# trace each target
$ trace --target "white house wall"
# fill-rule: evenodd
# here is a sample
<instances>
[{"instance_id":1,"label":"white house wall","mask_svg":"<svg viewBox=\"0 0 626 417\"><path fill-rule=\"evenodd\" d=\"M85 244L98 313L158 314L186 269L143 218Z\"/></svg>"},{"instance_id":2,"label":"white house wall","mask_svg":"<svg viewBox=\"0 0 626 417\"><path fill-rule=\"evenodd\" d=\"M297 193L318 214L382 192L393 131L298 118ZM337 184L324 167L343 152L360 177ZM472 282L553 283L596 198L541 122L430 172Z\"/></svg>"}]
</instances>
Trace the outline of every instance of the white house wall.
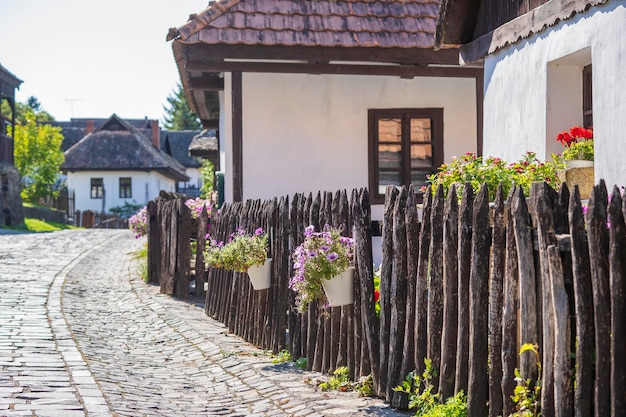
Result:
<instances>
[{"instance_id":1,"label":"white house wall","mask_svg":"<svg viewBox=\"0 0 626 417\"><path fill-rule=\"evenodd\" d=\"M593 116L595 151L595 178L604 178L608 184L626 184L626 166L623 162L626 151L624 136L626 127L626 85L624 71L626 59L626 0L614 0L603 6L594 7L586 12L564 21L530 38L487 57L485 63L484 138L484 154L502 157L509 160L517 159L527 151L535 151L542 160L553 152L563 150L555 141L556 134L576 124L582 124L582 66L593 63Z\"/></svg>"},{"instance_id":2,"label":"white house wall","mask_svg":"<svg viewBox=\"0 0 626 417\"><path fill-rule=\"evenodd\" d=\"M422 77L403 79L396 77L366 76L244 73L243 79L243 198L266 198L303 192L368 187L368 109L401 108L444 108L444 160L449 161L453 156L476 150L477 137L476 116L476 88L474 79ZM232 198L232 182L228 173L232 171L232 162L228 157L226 165L227 202ZM373 206L373 219L382 219L382 206ZM226 155L232 155L231 141L226 140ZM229 78L227 78L225 92L230 101ZM225 105L227 118L230 106ZM224 132L230 136L230 128Z\"/></svg>"},{"instance_id":3,"label":"white house wall","mask_svg":"<svg viewBox=\"0 0 626 417\"><path fill-rule=\"evenodd\" d=\"M91 178L103 178L104 187L106 194L104 211L107 212L113 207L123 206L125 202L144 205L149 201L158 196L160 190L175 192L175 181L155 171L148 172L128 171L99 171L97 172L69 172L67 175L68 188L75 191L75 209L81 211L90 210L99 212L103 210L103 199L91 199ZM132 198L123 199L119 197L119 178L128 177L132 178L131 182L132 192Z\"/></svg>"}]
</instances>

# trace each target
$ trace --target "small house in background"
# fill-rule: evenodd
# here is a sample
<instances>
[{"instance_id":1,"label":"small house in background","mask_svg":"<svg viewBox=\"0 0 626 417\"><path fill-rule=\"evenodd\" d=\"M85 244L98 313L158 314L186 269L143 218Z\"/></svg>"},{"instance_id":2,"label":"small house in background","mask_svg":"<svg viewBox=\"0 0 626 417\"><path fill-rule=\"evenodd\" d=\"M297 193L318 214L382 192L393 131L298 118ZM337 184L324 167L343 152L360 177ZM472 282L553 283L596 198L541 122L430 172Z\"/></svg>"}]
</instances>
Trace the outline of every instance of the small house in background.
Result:
<instances>
[{"instance_id":1,"label":"small house in background","mask_svg":"<svg viewBox=\"0 0 626 417\"><path fill-rule=\"evenodd\" d=\"M386 186L414 183L418 189L439 165L457 155L481 149L482 68L461 68L458 64L458 48L434 51L434 37L440 1L426 0L393 1L389 0L356 1L312 0L218 0L169 34L185 93L193 111L198 114L206 129L212 126L218 116L220 165L225 174L225 200L232 201L271 197L299 192L369 187L373 204L373 219L382 220L382 204Z\"/></svg>"},{"instance_id":2,"label":"small house in background","mask_svg":"<svg viewBox=\"0 0 626 417\"><path fill-rule=\"evenodd\" d=\"M5 115L0 112L0 226L17 226L24 223L24 216L21 195L21 182L20 175L14 165L14 146L13 142L15 123L15 91L23 81L20 80L1 65L0 66L0 104L7 102L11 111L11 115Z\"/></svg>"},{"instance_id":3,"label":"small house in background","mask_svg":"<svg viewBox=\"0 0 626 417\"><path fill-rule=\"evenodd\" d=\"M65 152L65 161L60 168L67 174L68 188L75 193L75 209L81 211L90 210L98 212L108 212L111 208L122 206L126 203L133 204L145 204L158 195L161 190L174 192L178 182L186 182L190 179L185 173L185 167L169 155L160 149L160 132L157 121L150 121L151 127L149 135L144 132L148 129L137 128L113 114L109 119L95 129L93 121L87 121L87 134L68 148Z\"/></svg>"},{"instance_id":4,"label":"small house in background","mask_svg":"<svg viewBox=\"0 0 626 417\"><path fill-rule=\"evenodd\" d=\"M484 63L484 130L483 149L485 154L514 160L527 151L535 151L540 158L549 158L551 153L562 151L562 147L555 139L557 134L575 125L594 126L595 178L603 178L610 184L626 184L626 142L624 138L626 127L626 82L624 71L626 63L626 0L539 0L535 1L465 0L443 0L437 34L437 44L442 47L460 47L460 56L465 63Z\"/></svg>"},{"instance_id":5,"label":"small house in background","mask_svg":"<svg viewBox=\"0 0 626 417\"><path fill-rule=\"evenodd\" d=\"M201 159L191 156L189 148L192 141L197 135L202 133L198 131L181 130L183 131L162 131L161 138L161 149L176 160L185 167L185 173L190 178L186 181L181 181L177 183L176 190L179 193L185 194L190 197L199 197L202 184L202 179L200 171L202 164Z\"/></svg>"}]
</instances>

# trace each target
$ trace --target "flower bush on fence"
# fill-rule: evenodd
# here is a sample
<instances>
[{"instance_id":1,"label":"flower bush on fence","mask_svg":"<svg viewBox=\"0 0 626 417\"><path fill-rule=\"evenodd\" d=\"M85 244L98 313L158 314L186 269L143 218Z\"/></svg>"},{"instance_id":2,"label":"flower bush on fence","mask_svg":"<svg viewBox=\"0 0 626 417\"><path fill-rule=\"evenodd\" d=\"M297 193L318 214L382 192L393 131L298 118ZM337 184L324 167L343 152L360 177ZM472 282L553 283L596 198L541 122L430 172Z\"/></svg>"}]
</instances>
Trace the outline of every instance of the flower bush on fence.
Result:
<instances>
[{"instance_id":1,"label":"flower bush on fence","mask_svg":"<svg viewBox=\"0 0 626 417\"><path fill-rule=\"evenodd\" d=\"M594 161L594 153L593 130L584 128L580 126L574 126L568 131L561 132L557 135L556 140L566 147L562 154L563 160L583 160Z\"/></svg>"},{"instance_id":2,"label":"flower bush on fence","mask_svg":"<svg viewBox=\"0 0 626 417\"><path fill-rule=\"evenodd\" d=\"M264 264L267 258L268 234L261 228L256 229L253 234L247 233L242 227L238 227L234 233L230 235L229 241L225 244L223 242L219 242L207 235L207 245L204 254L204 260L207 266L241 272L247 272L251 265Z\"/></svg>"},{"instance_id":3,"label":"flower bush on fence","mask_svg":"<svg viewBox=\"0 0 626 417\"><path fill-rule=\"evenodd\" d=\"M148 230L148 222L147 207L145 206L135 214L129 218L129 228L135 236L135 238L139 238L147 234Z\"/></svg>"},{"instance_id":4,"label":"flower bush on fence","mask_svg":"<svg viewBox=\"0 0 626 417\"><path fill-rule=\"evenodd\" d=\"M503 190L506 196L514 184L521 186L527 196L533 182L546 182L557 190L562 181L558 178L557 172L565 167L559 155L552 155L553 160L548 162L542 162L538 160L535 153L527 152L518 162L508 163L500 158L492 157L484 158L473 153L467 153L460 158L454 157L450 163L441 165L437 173L430 175L427 181L435 192L439 185L443 186L446 195L453 184L456 185L457 193L461 196L465 183L469 182L476 193L484 183L488 184L490 202L495 200L498 184L502 182ZM425 185L421 191L427 190Z\"/></svg>"},{"instance_id":5,"label":"flower bush on fence","mask_svg":"<svg viewBox=\"0 0 626 417\"><path fill-rule=\"evenodd\" d=\"M185 205L190 209L192 218L195 219L199 218L203 208L206 207L207 212L210 219L213 206L213 202L209 199L202 199L198 197L194 199L189 199L185 201Z\"/></svg>"},{"instance_id":6,"label":"flower bush on fence","mask_svg":"<svg viewBox=\"0 0 626 417\"><path fill-rule=\"evenodd\" d=\"M304 242L296 248L293 254L294 266L294 276L290 279L289 286L296 294L296 304L300 312L306 311L310 303L316 299L320 298L325 301L325 297L321 285L323 279L330 279L353 265L354 251L354 239L341 235L342 228L335 228L325 225L323 231L315 233L313 225L306 227Z\"/></svg>"}]
</instances>

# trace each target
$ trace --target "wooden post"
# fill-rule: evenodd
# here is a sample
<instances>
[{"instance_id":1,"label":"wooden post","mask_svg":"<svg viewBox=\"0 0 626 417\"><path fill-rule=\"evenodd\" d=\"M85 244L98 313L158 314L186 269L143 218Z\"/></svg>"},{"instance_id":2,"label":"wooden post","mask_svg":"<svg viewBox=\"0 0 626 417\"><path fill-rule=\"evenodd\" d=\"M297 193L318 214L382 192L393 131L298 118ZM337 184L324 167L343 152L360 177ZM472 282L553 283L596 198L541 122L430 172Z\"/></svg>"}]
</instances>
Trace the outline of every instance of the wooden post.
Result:
<instances>
[{"instance_id":1,"label":"wooden post","mask_svg":"<svg viewBox=\"0 0 626 417\"><path fill-rule=\"evenodd\" d=\"M518 332L518 279L519 273L517 251L515 239L513 217L511 213L511 208L515 190L511 188L507 201L508 203L505 208L507 222L506 241L506 267L503 285L502 339L502 350L501 354L503 371L501 384L503 400L503 416L509 416L515 412L515 405L512 400L515 386L515 376L514 372L517 367L518 347L517 330Z\"/></svg>"},{"instance_id":2,"label":"wooden post","mask_svg":"<svg viewBox=\"0 0 626 417\"><path fill-rule=\"evenodd\" d=\"M589 200L586 225L589 244L589 252L594 311L595 339L595 355L596 359L595 368L594 401L594 412L596 417L608 416L611 412L610 388L611 328L611 314L609 278L609 239L607 225L607 210L608 198L605 184L602 179L593 189Z\"/></svg>"},{"instance_id":3,"label":"wooden post","mask_svg":"<svg viewBox=\"0 0 626 417\"><path fill-rule=\"evenodd\" d=\"M393 249L393 210L395 206L395 201L399 193L396 187L388 186L386 192L383 219L382 254L382 259L380 283L380 364L379 370L380 376L380 387L381 391L377 393L380 397L387 398L389 381L388 379L390 327L391 311L391 289Z\"/></svg>"},{"instance_id":4,"label":"wooden post","mask_svg":"<svg viewBox=\"0 0 626 417\"><path fill-rule=\"evenodd\" d=\"M512 200L511 209L515 238L515 244L517 248L517 260L519 275L519 281L518 286L519 290L520 344L538 344L537 317L537 297L533 245L530 219L525 197L521 187L517 187ZM523 378L529 378L534 382L537 378L536 358L530 355L531 351L520 356L520 371Z\"/></svg>"},{"instance_id":5,"label":"wooden post","mask_svg":"<svg viewBox=\"0 0 626 417\"><path fill-rule=\"evenodd\" d=\"M148 235L147 239L148 243L148 282L152 284L159 284L159 270L161 247L160 241L161 235L159 231L159 219L157 214L158 206L156 202L153 200L147 203L148 227Z\"/></svg>"},{"instance_id":6,"label":"wooden post","mask_svg":"<svg viewBox=\"0 0 626 417\"><path fill-rule=\"evenodd\" d=\"M455 380L455 394L462 390L467 394L468 386L469 342L470 323L469 308L469 291L471 259L472 223L474 198L471 184L465 183L462 196L461 205L459 211L460 215L458 235L459 240L458 247L458 327Z\"/></svg>"},{"instance_id":7,"label":"wooden post","mask_svg":"<svg viewBox=\"0 0 626 417\"><path fill-rule=\"evenodd\" d=\"M489 281L489 398L489 417L497 417L502 415L503 406L502 381L503 376L502 359L502 325L503 303L503 278L505 274L506 256L506 237L504 199L502 184L498 185L493 213L492 243L491 256L491 271Z\"/></svg>"},{"instance_id":8,"label":"wooden post","mask_svg":"<svg viewBox=\"0 0 626 417\"><path fill-rule=\"evenodd\" d=\"M190 210L185 204L184 199L176 199L173 215L177 222L177 232L176 236L177 242L177 252L175 260L175 296L180 299L184 300L189 297L189 281L190 271L191 249L191 214Z\"/></svg>"},{"instance_id":9,"label":"wooden post","mask_svg":"<svg viewBox=\"0 0 626 417\"><path fill-rule=\"evenodd\" d=\"M578 188L575 186L569 202L569 225L571 237L572 264L575 301L576 333L577 338L576 351L576 386L574 396L574 408L576 417L591 417L593 390L593 381L592 377L593 369L594 334L593 315L593 301L589 254L589 247L585 230L585 223Z\"/></svg>"},{"instance_id":10,"label":"wooden post","mask_svg":"<svg viewBox=\"0 0 626 417\"><path fill-rule=\"evenodd\" d=\"M487 365L488 355L488 316L485 312L485 308L488 304L489 258L490 246L489 210L488 187L484 183L474 203L472 227L473 227L472 246L472 262L470 272L470 304L469 308L470 316L469 364L468 375L468 416L483 416L487 414L487 404L489 397L489 382Z\"/></svg>"},{"instance_id":11,"label":"wooden post","mask_svg":"<svg viewBox=\"0 0 626 417\"><path fill-rule=\"evenodd\" d=\"M443 243L444 247L443 258L443 320L441 346L441 355L439 393L443 401L454 394L456 365L458 317L458 239L459 208L456 188L454 184L450 189L445 203Z\"/></svg>"},{"instance_id":12,"label":"wooden post","mask_svg":"<svg viewBox=\"0 0 626 417\"><path fill-rule=\"evenodd\" d=\"M610 262L611 327L612 340L611 353L611 416L620 416L626 414L626 360L623 349L626 344L626 227L623 214L622 197L618 188L614 186L608 212L610 240L609 258Z\"/></svg>"},{"instance_id":13,"label":"wooden post","mask_svg":"<svg viewBox=\"0 0 626 417\"><path fill-rule=\"evenodd\" d=\"M407 244L405 218L406 214L407 188L403 186L395 202L393 214L393 261L390 291L390 300L393 300L393 308L391 308L390 323L389 354L387 400L396 406L401 406L401 395L395 395L393 388L399 385L405 377L400 374L402 361L404 340L404 333L406 322L407 252Z\"/></svg>"},{"instance_id":14,"label":"wooden post","mask_svg":"<svg viewBox=\"0 0 626 417\"><path fill-rule=\"evenodd\" d=\"M422 220L421 231L419 237L419 253L416 282L416 294L415 343L415 357L416 373L421 376L425 369L425 365L424 360L428 358L427 353L428 328L427 324L428 316L428 300L427 296L428 286L428 273L430 252L431 220L431 212L432 196L431 187L428 187L423 197Z\"/></svg>"}]
</instances>

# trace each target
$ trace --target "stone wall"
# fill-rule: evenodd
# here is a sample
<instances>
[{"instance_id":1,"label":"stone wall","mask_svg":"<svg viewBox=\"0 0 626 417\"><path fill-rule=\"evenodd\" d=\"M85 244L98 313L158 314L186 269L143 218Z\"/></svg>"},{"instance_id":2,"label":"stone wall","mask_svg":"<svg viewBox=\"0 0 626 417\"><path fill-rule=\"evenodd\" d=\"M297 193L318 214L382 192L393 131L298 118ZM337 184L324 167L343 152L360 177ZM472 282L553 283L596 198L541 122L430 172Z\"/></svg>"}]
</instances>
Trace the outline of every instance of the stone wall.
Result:
<instances>
[{"instance_id":1,"label":"stone wall","mask_svg":"<svg viewBox=\"0 0 626 417\"><path fill-rule=\"evenodd\" d=\"M24 207L24 216L30 218L42 220L48 222L53 222L63 224L67 224L67 216L65 211L53 210L34 207Z\"/></svg>"}]
</instances>

